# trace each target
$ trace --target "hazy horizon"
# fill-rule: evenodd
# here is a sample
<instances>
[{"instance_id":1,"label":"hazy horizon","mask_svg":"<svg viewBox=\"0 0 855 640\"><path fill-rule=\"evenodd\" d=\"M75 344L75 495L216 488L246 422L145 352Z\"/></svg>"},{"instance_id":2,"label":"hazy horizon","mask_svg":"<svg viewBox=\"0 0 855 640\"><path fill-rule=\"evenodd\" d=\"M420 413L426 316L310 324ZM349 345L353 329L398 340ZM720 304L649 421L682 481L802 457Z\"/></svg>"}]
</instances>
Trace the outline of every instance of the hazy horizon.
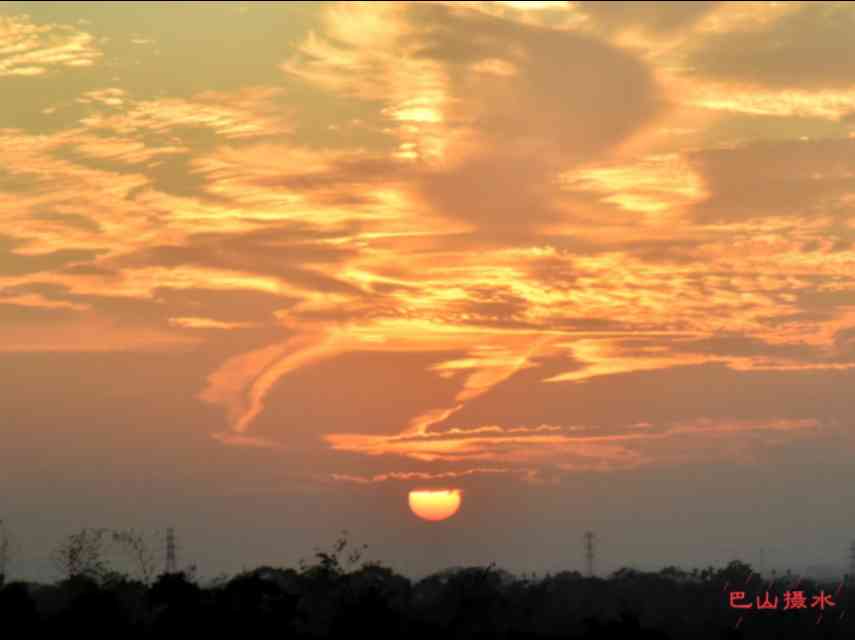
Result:
<instances>
[{"instance_id":1,"label":"hazy horizon","mask_svg":"<svg viewBox=\"0 0 855 640\"><path fill-rule=\"evenodd\" d=\"M451 566L496 565L512 572L584 571L583 532L597 533L597 575L628 566L649 570L719 566L737 558L759 568L845 570L855 530L852 395L855 378L855 4L843 2L28 3L2 2L0 11L0 217L0 516L16 541L9 576L51 581L50 550L81 527L178 531L181 560L208 577L263 565L294 566L346 530L370 557L414 578Z\"/></svg>"}]
</instances>

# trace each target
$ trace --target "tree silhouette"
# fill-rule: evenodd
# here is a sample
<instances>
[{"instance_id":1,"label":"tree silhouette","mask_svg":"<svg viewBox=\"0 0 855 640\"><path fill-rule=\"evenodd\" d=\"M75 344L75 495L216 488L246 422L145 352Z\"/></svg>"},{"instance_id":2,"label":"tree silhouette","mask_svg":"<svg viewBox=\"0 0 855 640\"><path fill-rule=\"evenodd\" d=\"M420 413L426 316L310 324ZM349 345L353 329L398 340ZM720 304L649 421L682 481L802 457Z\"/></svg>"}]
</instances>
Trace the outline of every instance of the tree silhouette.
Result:
<instances>
[{"instance_id":1,"label":"tree silhouette","mask_svg":"<svg viewBox=\"0 0 855 640\"><path fill-rule=\"evenodd\" d=\"M83 528L78 532L69 536L55 548L52 558L55 567L66 579L83 576L91 578L99 582L108 574L109 568L104 556L106 541L109 531L103 528Z\"/></svg>"},{"instance_id":2,"label":"tree silhouette","mask_svg":"<svg viewBox=\"0 0 855 640\"><path fill-rule=\"evenodd\" d=\"M131 561L139 579L146 585L150 585L156 574L156 561L154 552L142 534L132 529L112 531L112 540Z\"/></svg>"},{"instance_id":3,"label":"tree silhouette","mask_svg":"<svg viewBox=\"0 0 855 640\"><path fill-rule=\"evenodd\" d=\"M35 602L25 584L20 582L14 582L4 586L0 585L0 622L5 633L9 630L22 630L30 633L38 623L39 618Z\"/></svg>"},{"instance_id":4,"label":"tree silhouette","mask_svg":"<svg viewBox=\"0 0 855 640\"><path fill-rule=\"evenodd\" d=\"M364 544L358 547L352 547L347 551L345 551L350 543L348 539L349 532L343 529L340 535L329 550L323 550L316 547L313 557L318 561L311 565L304 559L299 560L301 571L305 573L324 573L330 576L340 576L346 573L348 569L352 569L360 562L368 545Z\"/></svg>"},{"instance_id":5,"label":"tree silhouette","mask_svg":"<svg viewBox=\"0 0 855 640\"><path fill-rule=\"evenodd\" d=\"M752 574L756 573L752 566L739 560L732 560L727 566L719 570L714 574L714 578L721 582L729 582L733 584L746 582Z\"/></svg>"},{"instance_id":6,"label":"tree silhouette","mask_svg":"<svg viewBox=\"0 0 855 640\"><path fill-rule=\"evenodd\" d=\"M352 545L346 530L327 548L316 548L311 563L301 562L302 570L264 566L202 587L185 571L162 574L149 584L110 569L104 554L111 544L129 554L142 578L152 573L155 560L140 534L132 530L84 529L66 538L53 554L64 579L55 585L8 584L0 589L0 628L5 633L16 624L30 635L52 637L64 634L130 638L167 637L186 634L248 636L274 635L285 638L312 640L363 636L379 640L395 638L502 639L597 638L718 640L722 638L841 638L851 637L853 621L841 614L855 607L855 595L840 585L817 584L805 578L798 584L807 594L834 593L835 610L821 618L814 611L759 615L737 624L738 613L728 606L728 587L749 592L766 589L779 593L786 585L771 586L752 576L751 566L736 559L725 566L686 571L673 565L654 572L623 567L608 577L587 577L575 571L517 577L491 564L486 567L457 567L437 572L415 582L378 563L364 561L366 545Z\"/></svg>"}]
</instances>

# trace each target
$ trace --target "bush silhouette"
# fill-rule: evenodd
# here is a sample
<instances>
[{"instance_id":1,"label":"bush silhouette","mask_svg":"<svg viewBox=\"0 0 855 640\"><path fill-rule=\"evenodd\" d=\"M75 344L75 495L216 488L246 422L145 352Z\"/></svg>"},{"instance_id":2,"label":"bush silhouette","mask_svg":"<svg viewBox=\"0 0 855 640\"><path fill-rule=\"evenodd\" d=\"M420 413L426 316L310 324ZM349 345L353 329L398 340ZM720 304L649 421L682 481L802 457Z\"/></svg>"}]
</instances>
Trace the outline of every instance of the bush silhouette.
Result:
<instances>
[{"instance_id":1,"label":"bush silhouette","mask_svg":"<svg viewBox=\"0 0 855 640\"><path fill-rule=\"evenodd\" d=\"M834 592L836 610L820 621L815 611L760 612L752 618L728 607L728 590L745 590L748 601L770 585L754 575L753 567L736 559L723 567L686 570L671 565L655 572L623 567L605 578L584 576L574 570L537 577L532 574L517 577L495 566L450 568L413 581L376 562L364 561L366 546L352 545L345 530L329 548L316 548L310 561L301 561L297 569L262 566L202 587L191 570L160 575L150 583L118 572L104 562L99 544L109 538L98 530L82 530L60 546L64 578L53 585L7 584L0 589L0 623L11 638L26 634L53 637L64 634L130 638L172 637L176 635L256 637L260 635L304 639L364 637L379 640L388 638L437 639L635 638L653 640L672 638L851 638L855 620L832 614L855 605L855 593L803 579L799 587L809 594ZM778 593L788 586L778 584Z\"/></svg>"}]
</instances>

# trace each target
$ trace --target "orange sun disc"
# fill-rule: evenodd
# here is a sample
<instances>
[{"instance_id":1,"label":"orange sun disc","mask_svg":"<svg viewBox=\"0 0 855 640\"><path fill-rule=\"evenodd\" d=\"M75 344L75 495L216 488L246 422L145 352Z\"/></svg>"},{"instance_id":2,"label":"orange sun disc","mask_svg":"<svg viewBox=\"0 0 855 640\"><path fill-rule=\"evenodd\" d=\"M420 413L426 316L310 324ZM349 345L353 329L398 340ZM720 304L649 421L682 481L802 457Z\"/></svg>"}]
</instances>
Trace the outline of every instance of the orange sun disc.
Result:
<instances>
[{"instance_id":1,"label":"orange sun disc","mask_svg":"<svg viewBox=\"0 0 855 640\"><path fill-rule=\"evenodd\" d=\"M409 494L409 506L412 512L420 518L430 521L441 521L453 516L459 509L461 502L461 491L457 489L447 489L445 490L412 490Z\"/></svg>"}]
</instances>

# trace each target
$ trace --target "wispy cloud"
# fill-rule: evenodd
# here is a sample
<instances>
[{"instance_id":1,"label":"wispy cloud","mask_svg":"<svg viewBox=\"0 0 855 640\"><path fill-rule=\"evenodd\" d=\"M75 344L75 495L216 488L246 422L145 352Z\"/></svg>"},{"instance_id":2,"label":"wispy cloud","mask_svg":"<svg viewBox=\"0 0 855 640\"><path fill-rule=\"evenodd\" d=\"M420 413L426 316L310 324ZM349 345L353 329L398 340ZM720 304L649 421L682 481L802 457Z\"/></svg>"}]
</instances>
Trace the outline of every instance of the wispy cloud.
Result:
<instances>
[{"instance_id":1,"label":"wispy cloud","mask_svg":"<svg viewBox=\"0 0 855 640\"><path fill-rule=\"evenodd\" d=\"M17 16L0 16L0 76L39 76L58 68L88 67L94 64L102 54L96 44L93 36L70 25L46 24L35 24L26 14Z\"/></svg>"},{"instance_id":2,"label":"wispy cloud","mask_svg":"<svg viewBox=\"0 0 855 640\"><path fill-rule=\"evenodd\" d=\"M855 127L848 35L852 9L839 3L464 3L333 3L299 10L303 26L260 51L249 45L212 77L149 34L127 35L152 45L119 51L94 23L65 26L22 16L0 17L0 75L24 92L46 92L37 109L0 111L0 219L0 318L6 351L199 349L196 358L217 357L194 400L221 409L226 419L214 436L225 445L288 450L298 438L285 420L276 430L262 420L277 408L276 389L355 354L424 356L417 370L400 372L400 385L416 379L442 385L442 392L417 401L388 398L389 422L367 415L323 424L309 414L300 425L332 459L378 465L378 473L340 469L337 480L362 483L507 472L532 483L551 476L543 470L612 470L691 459L714 442L741 460L760 454L763 438L802 438L812 427L739 395L731 420L647 419L642 410L624 429L580 431L528 398L583 392L676 371L702 377L716 371L767 376L846 374L853 366ZM371 379L372 365L318 381L320 398L355 375ZM478 415L502 407L511 393L523 414L505 422ZM241 27L268 34L270 13L240 13ZM186 84L157 84L170 64ZM604 391L589 410L608 413ZM385 472L389 459L415 466Z\"/></svg>"}]
</instances>

